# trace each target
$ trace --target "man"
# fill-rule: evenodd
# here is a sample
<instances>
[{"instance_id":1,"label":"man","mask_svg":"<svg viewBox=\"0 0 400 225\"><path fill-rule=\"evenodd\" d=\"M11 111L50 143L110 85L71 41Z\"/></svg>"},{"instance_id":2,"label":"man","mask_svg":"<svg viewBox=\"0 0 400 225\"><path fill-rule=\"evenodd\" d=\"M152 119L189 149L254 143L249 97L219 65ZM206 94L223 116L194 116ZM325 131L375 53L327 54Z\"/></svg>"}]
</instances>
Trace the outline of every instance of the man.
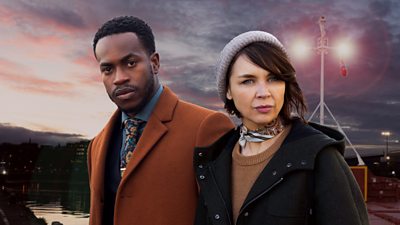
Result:
<instances>
[{"instance_id":1,"label":"man","mask_svg":"<svg viewBox=\"0 0 400 225\"><path fill-rule=\"evenodd\" d=\"M88 163L91 194L90 225L124 225L128 224L147 225L187 225L193 223L198 191L193 166L193 149L197 147L208 146L233 127L232 122L224 114L209 110L180 100L168 87L160 85L158 75L160 66L159 55L155 50L154 38L150 27L143 21L134 17L117 17L103 24L94 37L93 46L95 56L99 64L103 82L108 95L118 108L105 127L92 141L88 149Z\"/></svg>"}]
</instances>

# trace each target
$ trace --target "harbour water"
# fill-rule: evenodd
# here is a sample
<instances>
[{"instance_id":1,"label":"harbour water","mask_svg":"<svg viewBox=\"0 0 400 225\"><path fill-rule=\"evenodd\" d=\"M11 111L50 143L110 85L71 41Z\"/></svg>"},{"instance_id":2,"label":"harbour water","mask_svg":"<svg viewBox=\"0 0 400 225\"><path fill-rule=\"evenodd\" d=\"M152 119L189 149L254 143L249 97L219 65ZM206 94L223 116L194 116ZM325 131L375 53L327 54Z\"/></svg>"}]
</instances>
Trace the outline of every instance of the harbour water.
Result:
<instances>
[{"instance_id":1,"label":"harbour water","mask_svg":"<svg viewBox=\"0 0 400 225\"><path fill-rule=\"evenodd\" d=\"M43 218L49 225L53 222L57 221L65 225L87 225L89 222L89 214L84 212L76 211L72 211L62 206L60 201L50 202L46 204L38 203L34 201L29 201L26 205L34 214L38 218Z\"/></svg>"},{"instance_id":2,"label":"harbour water","mask_svg":"<svg viewBox=\"0 0 400 225\"><path fill-rule=\"evenodd\" d=\"M89 192L86 184L84 183L60 187L60 185L39 184L39 183L34 184L23 184L15 185L14 187L5 189L9 197L8 197L10 204L23 205L30 209L36 218L40 219L44 219L46 223L50 225L53 222L59 222L64 225L87 225L89 221Z\"/></svg>"}]
</instances>

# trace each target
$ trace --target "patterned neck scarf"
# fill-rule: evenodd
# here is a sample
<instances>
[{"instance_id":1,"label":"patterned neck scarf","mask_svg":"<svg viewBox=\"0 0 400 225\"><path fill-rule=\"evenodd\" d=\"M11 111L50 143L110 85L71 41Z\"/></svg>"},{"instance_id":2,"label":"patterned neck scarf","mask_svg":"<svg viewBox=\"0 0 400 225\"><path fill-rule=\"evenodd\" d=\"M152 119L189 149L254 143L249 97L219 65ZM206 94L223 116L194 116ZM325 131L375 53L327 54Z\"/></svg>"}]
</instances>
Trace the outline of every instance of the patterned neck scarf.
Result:
<instances>
[{"instance_id":1,"label":"patterned neck scarf","mask_svg":"<svg viewBox=\"0 0 400 225\"><path fill-rule=\"evenodd\" d=\"M268 125L253 131L244 126L244 124L240 125L240 132L239 145L243 148L244 148L247 142L261 142L265 141L274 137L283 131L284 127L280 119L275 119L272 123Z\"/></svg>"}]
</instances>

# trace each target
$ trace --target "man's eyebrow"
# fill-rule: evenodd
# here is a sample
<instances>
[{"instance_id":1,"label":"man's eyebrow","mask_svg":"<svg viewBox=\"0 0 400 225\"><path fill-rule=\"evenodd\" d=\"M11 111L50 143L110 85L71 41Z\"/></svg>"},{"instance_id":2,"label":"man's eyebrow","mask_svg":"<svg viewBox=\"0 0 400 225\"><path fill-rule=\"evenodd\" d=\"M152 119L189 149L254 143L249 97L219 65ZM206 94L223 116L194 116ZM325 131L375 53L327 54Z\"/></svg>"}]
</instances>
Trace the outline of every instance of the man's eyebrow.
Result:
<instances>
[{"instance_id":1,"label":"man's eyebrow","mask_svg":"<svg viewBox=\"0 0 400 225\"><path fill-rule=\"evenodd\" d=\"M112 63L105 62L101 62L103 63L100 63L100 67L112 66Z\"/></svg>"},{"instance_id":2,"label":"man's eyebrow","mask_svg":"<svg viewBox=\"0 0 400 225\"><path fill-rule=\"evenodd\" d=\"M137 57L138 55L133 53L129 53L118 60L121 62L126 62L129 58L133 57ZM108 62L101 62L100 65L100 67L110 66L114 65L112 63Z\"/></svg>"},{"instance_id":3,"label":"man's eyebrow","mask_svg":"<svg viewBox=\"0 0 400 225\"><path fill-rule=\"evenodd\" d=\"M128 53L128 54L121 58L120 61L123 62L127 61L128 59L132 57L136 57L137 55L133 53Z\"/></svg>"}]
</instances>

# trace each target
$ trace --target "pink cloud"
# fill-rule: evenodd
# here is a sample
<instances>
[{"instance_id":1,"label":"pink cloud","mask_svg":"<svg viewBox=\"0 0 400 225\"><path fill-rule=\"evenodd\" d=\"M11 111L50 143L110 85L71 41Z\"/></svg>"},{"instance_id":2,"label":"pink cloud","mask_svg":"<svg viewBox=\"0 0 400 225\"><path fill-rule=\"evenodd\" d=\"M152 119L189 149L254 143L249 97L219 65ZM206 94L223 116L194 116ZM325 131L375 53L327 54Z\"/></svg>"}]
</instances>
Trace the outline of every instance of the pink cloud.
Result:
<instances>
[{"instance_id":1,"label":"pink cloud","mask_svg":"<svg viewBox=\"0 0 400 225\"><path fill-rule=\"evenodd\" d=\"M74 84L67 82L57 82L39 78L32 74L26 75L20 75L22 74L26 74L27 68L20 64L4 59L0 59L0 80L2 81L2 85L5 85L14 89L20 92L25 92L29 93L50 95L65 96L69 96L73 95L72 89Z\"/></svg>"},{"instance_id":2,"label":"pink cloud","mask_svg":"<svg viewBox=\"0 0 400 225\"><path fill-rule=\"evenodd\" d=\"M0 22L4 25L8 25L14 28L20 28L20 31L25 34L30 32L26 30L20 26L28 26L32 27L35 31L46 30L53 30L58 33L73 34L84 31L86 27L82 18L77 14L74 11L66 9L52 7L54 8L45 7L45 5L37 5L22 3L16 3L14 6L0 6ZM40 31L39 33L32 36L40 36ZM23 14L23 17L19 16Z\"/></svg>"},{"instance_id":3,"label":"pink cloud","mask_svg":"<svg viewBox=\"0 0 400 225\"><path fill-rule=\"evenodd\" d=\"M85 52L85 53L78 56L73 60L73 62L79 65L86 66L84 67L94 68L98 69L98 64L94 56L92 49L91 48L86 51Z\"/></svg>"},{"instance_id":4,"label":"pink cloud","mask_svg":"<svg viewBox=\"0 0 400 225\"><path fill-rule=\"evenodd\" d=\"M73 63L80 66L85 67L88 72L83 73L79 74L73 77L77 80L82 84L93 85L97 85L102 82L101 76L98 64L95 58L94 57L92 49L90 48L83 54L79 55L72 60Z\"/></svg>"},{"instance_id":5,"label":"pink cloud","mask_svg":"<svg viewBox=\"0 0 400 225\"><path fill-rule=\"evenodd\" d=\"M66 45L66 41L63 39L59 37L52 35L39 35L28 33L18 33L13 39L9 39L5 41L7 45L14 46L19 46L17 47L22 48L25 46L43 46L43 48L48 49L53 49L57 47L61 48L61 47ZM45 57L49 55L46 51L42 51L40 52L35 52L35 56L39 57L41 56ZM30 52L31 54L34 52Z\"/></svg>"},{"instance_id":6,"label":"pink cloud","mask_svg":"<svg viewBox=\"0 0 400 225\"><path fill-rule=\"evenodd\" d=\"M5 7L0 5L0 23L4 25L10 25L14 23L13 20L14 22L14 14L9 9Z\"/></svg>"}]
</instances>

